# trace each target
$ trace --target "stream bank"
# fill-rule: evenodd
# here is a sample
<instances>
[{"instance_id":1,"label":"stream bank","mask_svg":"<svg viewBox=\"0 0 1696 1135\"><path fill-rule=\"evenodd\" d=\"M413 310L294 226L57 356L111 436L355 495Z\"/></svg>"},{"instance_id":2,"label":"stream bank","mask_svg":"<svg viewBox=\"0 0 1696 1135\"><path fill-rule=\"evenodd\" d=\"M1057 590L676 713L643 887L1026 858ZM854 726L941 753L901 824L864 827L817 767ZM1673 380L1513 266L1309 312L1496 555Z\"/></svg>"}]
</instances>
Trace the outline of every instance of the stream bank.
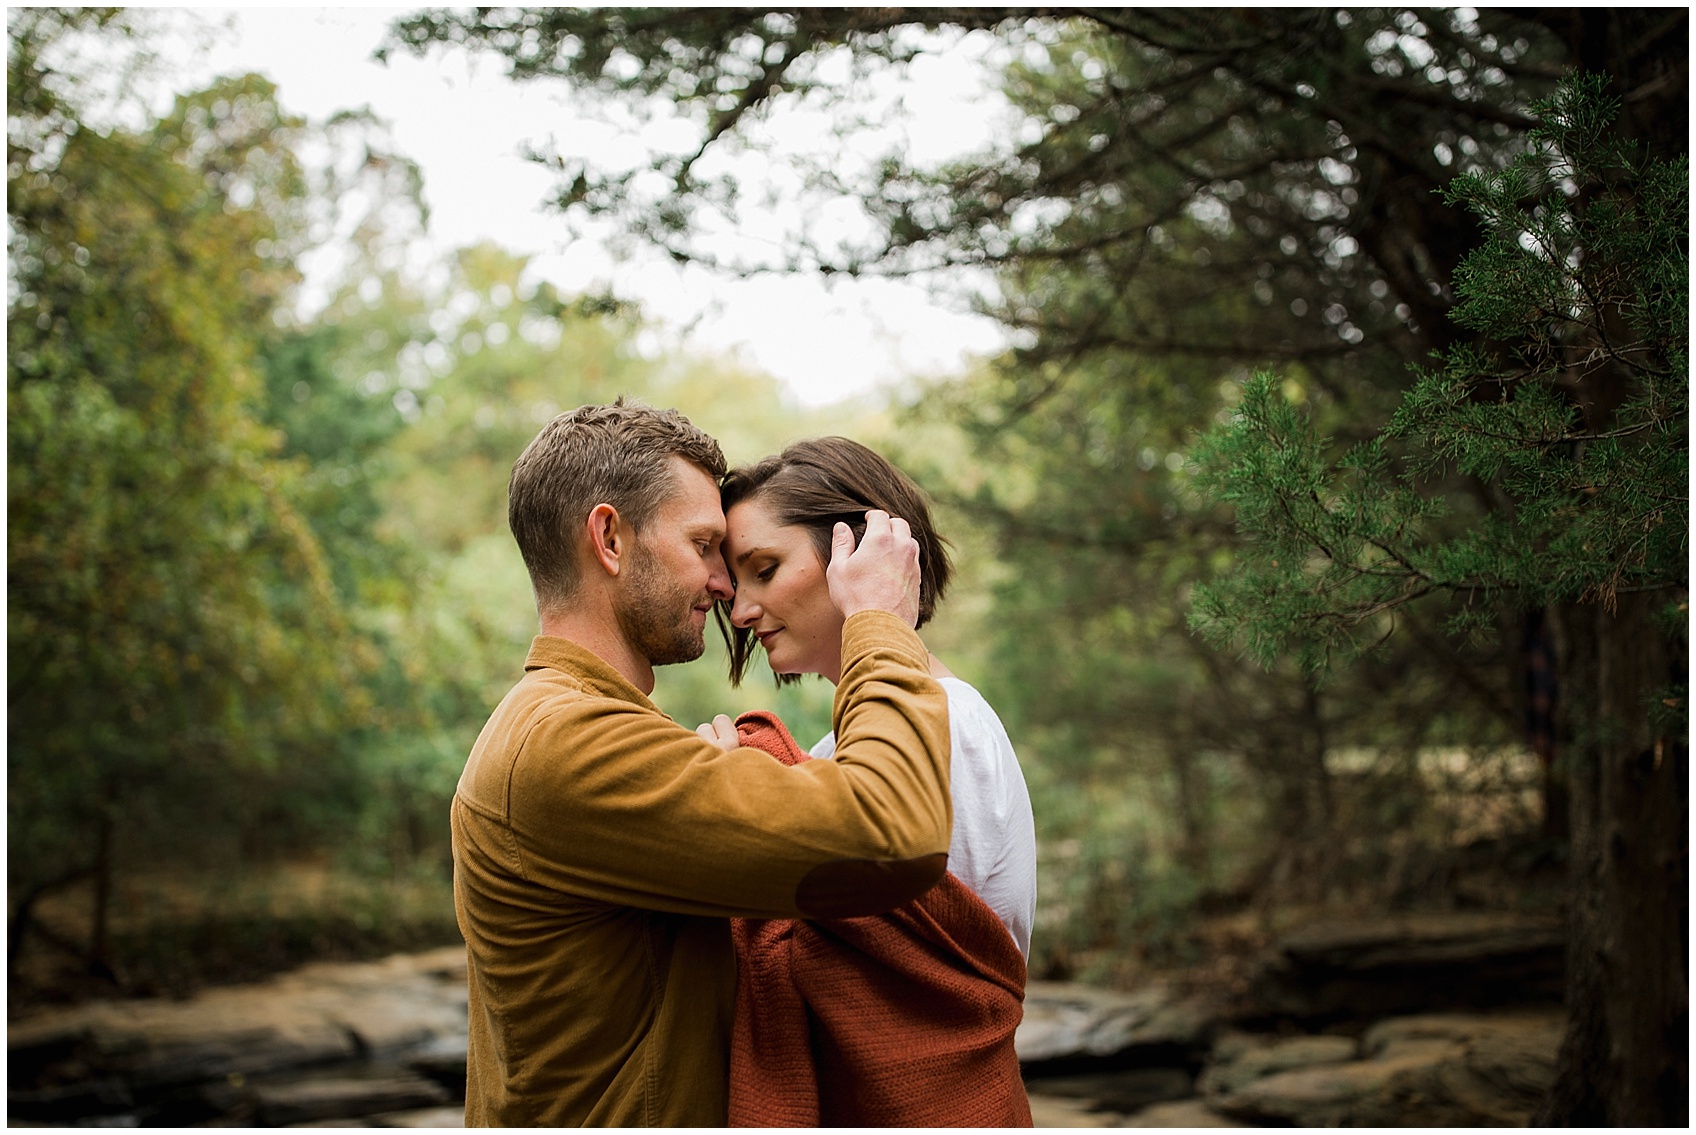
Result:
<instances>
[{"instance_id":1,"label":"stream bank","mask_svg":"<svg viewBox=\"0 0 1696 1135\"><path fill-rule=\"evenodd\" d=\"M1430 915L1308 925L1283 935L1259 961L1250 991L1227 998L1157 985L1120 992L1071 983L1032 982L1016 1042L1038 1126L1524 1126L1550 1083L1564 1026L1558 1002L1562 945L1559 923L1537 916L1478 913ZM369 962L312 964L260 983L211 989L186 1000L98 1001L43 1013L9 1026L8 1120L12 1126L459 1126L463 1117L466 1008L464 948L456 946Z\"/></svg>"}]
</instances>

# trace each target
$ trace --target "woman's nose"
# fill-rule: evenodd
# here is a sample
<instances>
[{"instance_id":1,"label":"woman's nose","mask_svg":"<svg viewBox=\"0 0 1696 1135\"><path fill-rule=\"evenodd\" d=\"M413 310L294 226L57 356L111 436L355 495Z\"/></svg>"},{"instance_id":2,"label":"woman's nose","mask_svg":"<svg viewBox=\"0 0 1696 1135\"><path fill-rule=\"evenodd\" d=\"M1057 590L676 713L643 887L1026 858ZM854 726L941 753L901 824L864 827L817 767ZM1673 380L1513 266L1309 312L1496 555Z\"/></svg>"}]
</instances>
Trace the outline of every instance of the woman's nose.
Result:
<instances>
[{"instance_id":1,"label":"woman's nose","mask_svg":"<svg viewBox=\"0 0 1696 1135\"><path fill-rule=\"evenodd\" d=\"M746 589L739 589L735 595L730 616L733 627L745 629L753 626L757 621L761 612L759 606L746 595Z\"/></svg>"}]
</instances>

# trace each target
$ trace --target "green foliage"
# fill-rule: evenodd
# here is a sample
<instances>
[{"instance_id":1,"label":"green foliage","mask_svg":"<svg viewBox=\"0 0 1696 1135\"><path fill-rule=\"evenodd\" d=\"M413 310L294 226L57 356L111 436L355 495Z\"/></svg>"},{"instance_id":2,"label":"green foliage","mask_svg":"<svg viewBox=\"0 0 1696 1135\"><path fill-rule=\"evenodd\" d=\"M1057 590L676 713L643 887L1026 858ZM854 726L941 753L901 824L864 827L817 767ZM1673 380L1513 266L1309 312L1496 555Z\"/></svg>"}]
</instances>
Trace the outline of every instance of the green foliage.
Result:
<instances>
[{"instance_id":1,"label":"green foliage","mask_svg":"<svg viewBox=\"0 0 1696 1135\"><path fill-rule=\"evenodd\" d=\"M389 633L387 612L409 607L410 552L376 534L386 450L406 423L394 405L337 378L338 360L355 354L331 326L289 331L295 260L308 248L310 220L347 185L313 183L295 155L308 142L363 144L359 175L383 206L412 167L387 159L362 116L341 116L322 131L282 112L270 83L248 75L181 98L166 116L134 129L94 125L81 104L87 76L55 70L75 40L92 42L103 59L124 56L122 12L34 10L10 18L8 192L13 254L8 316L8 875L14 898L14 948L37 900L82 877L97 880L90 957L106 966L127 946L107 925L114 878L168 868L228 875L275 858L329 851L349 864L389 874L422 862L445 869L444 805L470 738L402 677L405 644Z\"/></svg>"},{"instance_id":2,"label":"green foliage","mask_svg":"<svg viewBox=\"0 0 1696 1135\"><path fill-rule=\"evenodd\" d=\"M563 167L558 204L616 220L683 259L713 259L700 238L747 199L712 153L764 142L763 118L792 105L866 128L862 86L820 80L845 46L857 78L901 66L972 27L998 36L1013 119L992 150L944 169L915 169L897 149L850 172L824 168L841 147L791 163L810 192L856 196L876 231L863 242L796 236L786 262L854 273L970 263L997 272L984 304L1014 332L1016 349L961 384L932 388L895 420L871 405L804 414L761 375L636 350L640 318L612 300L560 297L499 248L464 249L439 278L407 275L380 207L362 224L346 285L304 326L285 313L311 218L354 200L310 179L293 154L306 137L378 135L367 115L310 127L284 114L262 80L228 80L134 131L91 126L74 76L43 62L63 35L117 36L121 10L13 12L8 183L14 238L9 330L11 880L20 893L95 858L107 834L125 871L219 856L230 873L275 856L318 856L375 889L319 920L277 921L212 888L213 919L259 950L298 958L320 938L398 943L383 886L443 896L446 802L477 728L514 678L535 626L527 579L503 522L511 460L555 411L622 395L682 409L746 462L810 433L850 433L886 451L932 490L960 557L958 583L927 638L1007 719L1037 802L1044 904L1032 972L1119 976L1111 956L1185 960L1187 923L1200 904L1412 894L1409 864L1443 854L1463 829L1427 758L1436 746L1472 752L1467 769L1514 769L1520 708L1512 638L1443 636L1433 626L1495 632L1514 603L1614 598L1683 578L1686 171L1622 149L1597 100L1564 90L1528 117L1581 23L1662 35L1632 12L1084 10L1062 21L1012 9L507 9L424 13L397 24L397 45L469 44L636 114L674 110L700 133L646 170ZM804 744L828 728L828 685L728 687L718 642L700 664L662 669L654 699L685 725L750 707L776 708ZM373 148L380 200L417 202L417 169ZM1369 642L1381 644L1319 684L1306 671ZM1683 717L1681 685L1654 692L1657 720ZM1662 97L1650 86L1624 108L1642 117ZM1681 634L1688 610L1672 600L1666 633ZM1191 599L1213 645L1185 625ZM145 969L170 969L144 940Z\"/></svg>"},{"instance_id":3,"label":"green foliage","mask_svg":"<svg viewBox=\"0 0 1696 1135\"><path fill-rule=\"evenodd\" d=\"M415 166L385 151L380 122L348 114L316 127L282 112L274 88L256 76L221 81L136 130L95 126L77 99L84 76L54 70L74 36L116 52L122 13L34 10L11 19L9 178L13 284L8 312L9 860L15 935L59 918L70 880L97 878L94 928L58 926L137 990L235 974L312 949L371 948L450 934L446 806L477 730L516 676L536 625L528 581L505 525L505 488L512 461L543 423L567 407L624 396L680 408L723 436L734 460L751 460L828 422L784 404L773 381L715 362L654 357L636 349L640 318L605 298L570 299L529 280L526 260L489 246L463 250L443 272L418 278L401 271L406 212L422 220ZM659 697L686 721L774 703L809 741L829 727L828 690L729 689L721 659L663 682ZM296 261L313 238L309 219L338 215L363 196L370 212L356 224L347 276L326 309L303 324L293 311ZM256 877L306 863L345 883L322 911L252 910ZM176 928L157 926L152 903L132 911L122 896L172 876L198 881ZM345 181L317 180L296 156L305 145L360 145L360 196ZM197 955L186 970L168 957L187 942Z\"/></svg>"},{"instance_id":4,"label":"green foliage","mask_svg":"<svg viewBox=\"0 0 1696 1135\"><path fill-rule=\"evenodd\" d=\"M381 603L407 685L425 695L439 721L453 723L461 764L478 728L517 675L537 623L528 578L506 525L505 491L512 463L542 425L564 409L623 396L652 405L675 406L721 440L730 461L753 461L805 434L826 432L826 419L785 406L775 381L708 360L650 359L634 348L643 323L629 310L606 311L591 301L566 301L549 285L528 283L526 260L489 245L461 250L440 291L390 277L370 304L351 288L325 315L323 325L349 346L333 360L342 382L395 405L404 424L382 448L379 533L411 554L405 602ZM690 726L733 708L770 707L772 696L756 676L737 694L729 687L722 659L661 671L655 700ZM818 734L828 729L829 698L797 694L786 700ZM839 413L828 423L835 431L853 428Z\"/></svg>"},{"instance_id":5,"label":"green foliage","mask_svg":"<svg viewBox=\"0 0 1696 1135\"><path fill-rule=\"evenodd\" d=\"M303 226L303 184L290 147L301 124L284 116L263 79L230 80L179 101L171 115L141 133L90 128L56 95L38 54L58 34L93 17L44 11L13 20L9 77L14 103L7 150L13 286L8 310L9 813L11 880L28 886L88 863L113 827L192 831L210 840L227 827L211 817L265 813L248 791L368 711L358 676L372 658L351 631L316 537L302 512L299 467L277 455L279 437L259 421L258 345L277 297L290 286Z\"/></svg>"},{"instance_id":6,"label":"green foliage","mask_svg":"<svg viewBox=\"0 0 1696 1135\"><path fill-rule=\"evenodd\" d=\"M1431 451L1419 433L1387 434L1415 361L1499 356L1508 344L1449 319L1463 263L1490 224L1432 189L1460 172L1502 174L1528 144L1529 110L1583 43L1597 49L1631 99L1625 133L1682 147L1684 22L1640 10L1080 9L1065 13L983 9L429 9L396 22L391 47L422 54L444 44L497 55L518 81L557 81L586 113L669 118L683 143L654 151L645 165L604 168L546 153L564 217L605 220L677 258L739 271L773 267L863 275L971 265L994 274L974 300L1011 330L1014 349L965 383L931 390L892 436L893 452L941 501L966 570L932 640L966 664L1006 718L1032 780L1044 857L1075 842L1078 852L1047 876L1037 971L1125 941L1166 942L1191 896L1296 900L1408 893L1406 877L1385 862L1416 862L1415 849L1385 850L1391 829L1441 857L1456 828L1416 757L1435 744L1463 747L1482 768L1524 729L1523 676L1508 598L1491 574L1528 568L1545 549L1526 532L1504 476L1443 457L1419 480L1402 479ZM1010 110L983 150L937 168L915 162L864 78L892 79L912 60L958 48L963 32L990 48ZM713 238L761 200L735 180L747 150L783 169L803 218L766 260L723 263ZM1338 648L1383 642L1319 687L1310 673ZM1192 635L1184 617L1194 601L1233 629L1208 641ZM818 124L816 149L780 141L779 115ZM838 215L848 202L870 223L852 237L805 220ZM1559 404L1508 398L1531 433ZM1236 414L1242 444L1194 438ZM1363 770L1330 767L1342 750L1373 754ZM1499 402L1473 387L1467 408ZM1198 456L1225 478L1194 475ZM846 59L842 81L816 81ZM1234 656L1244 644L1271 667Z\"/></svg>"},{"instance_id":7,"label":"green foliage","mask_svg":"<svg viewBox=\"0 0 1696 1135\"><path fill-rule=\"evenodd\" d=\"M1268 666L1294 642L1304 668L1319 668L1332 642L1363 626L1376 638L1383 636L1377 621L1386 611L1431 592L1420 535L1447 508L1440 499L1428 500L1384 476L1388 461L1381 442L1363 443L1333 464L1327 441L1317 436L1310 418L1286 401L1279 378L1263 372L1247 383L1231 426L1208 433L1192 451L1204 489L1235 508L1239 528L1254 538L1230 573L1197 589L1194 616L1202 629L1214 629L1233 612L1252 608L1262 615L1241 627L1247 653Z\"/></svg>"},{"instance_id":8,"label":"green foliage","mask_svg":"<svg viewBox=\"0 0 1696 1135\"><path fill-rule=\"evenodd\" d=\"M1262 381L1201 382L1205 371L1104 356L1072 369L1065 384L1044 388L1010 365L931 392L903 422L892 449L943 504L943 529L961 545L962 592L949 601L977 605L968 627L949 631L967 642L975 677L1010 728L1031 786L1039 839L1042 932L1033 940L1033 972L1123 978L1138 964L1193 960L1196 906L1230 907L1271 887L1287 902L1358 895L1378 902L1413 885L1411 878L1384 866L1383 831L1417 831L1419 847L1443 852L1454 829L1411 760L1422 748L1460 744L1483 754L1512 738L1517 721L1487 653L1454 651L1427 637L1402 637L1320 690L1295 665L1246 663L1190 634L1184 618L1197 583L1227 581L1236 551L1225 501L1196 487L1190 436L1223 412L1255 413ZM1365 768L1338 775L1325 754L1345 749L1374 755ZM1024 383L1025 411L1012 421L993 420L1012 385ZM1315 476L1286 457L1285 477ZM1255 479L1277 461L1262 451Z\"/></svg>"},{"instance_id":9,"label":"green foliage","mask_svg":"<svg viewBox=\"0 0 1696 1135\"><path fill-rule=\"evenodd\" d=\"M1195 623L1219 641L1238 640L1263 661L1293 645L1310 669L1359 632L1387 633L1389 613L1429 596L1447 597L1452 629L1487 625L1490 605L1504 597L1525 608L1578 599L1612 606L1621 592L1656 590L1683 583L1687 564L1687 178L1684 161L1644 161L1607 129L1615 111L1598 80L1574 80L1536 110L1544 117L1527 151L1506 170L1457 178L1446 194L1473 210L1489 235L1456 272L1456 320L1487 337L1480 345L1451 351L1420 376L1383 433L1337 458L1268 374L1250 384L1234 422L1211 433L1195 451L1205 484L1236 507L1239 525L1255 538L1235 572L1198 592ZM1439 518L1458 519L1451 476L1488 486L1496 507L1459 524L1437 525Z\"/></svg>"}]
</instances>

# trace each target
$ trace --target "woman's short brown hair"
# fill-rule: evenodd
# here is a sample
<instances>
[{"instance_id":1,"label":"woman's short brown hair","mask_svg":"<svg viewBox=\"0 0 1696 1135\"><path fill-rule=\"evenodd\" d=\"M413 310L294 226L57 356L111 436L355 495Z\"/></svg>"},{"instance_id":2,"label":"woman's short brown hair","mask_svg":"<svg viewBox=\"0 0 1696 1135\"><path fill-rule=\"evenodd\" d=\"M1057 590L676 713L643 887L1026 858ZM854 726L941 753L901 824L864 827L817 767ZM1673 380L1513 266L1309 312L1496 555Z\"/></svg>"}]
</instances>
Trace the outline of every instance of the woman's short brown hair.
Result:
<instances>
[{"instance_id":1,"label":"woman's short brown hair","mask_svg":"<svg viewBox=\"0 0 1696 1135\"><path fill-rule=\"evenodd\" d=\"M918 627L929 621L945 591L952 571L947 541L935 531L926 497L916 484L879 453L842 436L803 440L758 463L729 471L721 485L721 504L727 515L735 504L758 499L766 504L778 524L806 527L822 563L829 562L834 524L849 523L857 543L864 533L866 512L874 508L906 520L919 547L921 577ZM716 613L730 653L729 671L733 684L739 684L752 657L755 641L750 630L735 628L729 621L730 603L720 603ZM779 683L796 680L796 675L779 675Z\"/></svg>"}]
</instances>

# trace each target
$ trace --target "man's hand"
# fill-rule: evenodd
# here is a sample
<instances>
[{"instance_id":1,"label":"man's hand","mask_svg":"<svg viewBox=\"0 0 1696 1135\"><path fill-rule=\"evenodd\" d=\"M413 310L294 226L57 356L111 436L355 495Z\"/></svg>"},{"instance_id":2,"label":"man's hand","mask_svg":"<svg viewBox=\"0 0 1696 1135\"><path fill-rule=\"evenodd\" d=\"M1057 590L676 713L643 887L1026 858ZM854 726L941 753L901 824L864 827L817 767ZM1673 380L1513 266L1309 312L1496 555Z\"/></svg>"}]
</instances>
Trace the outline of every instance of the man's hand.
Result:
<instances>
[{"instance_id":1,"label":"man's hand","mask_svg":"<svg viewBox=\"0 0 1696 1135\"><path fill-rule=\"evenodd\" d=\"M721 714L716 716L712 722L700 724L695 732L727 752L741 746L733 720L727 715Z\"/></svg>"},{"instance_id":2,"label":"man's hand","mask_svg":"<svg viewBox=\"0 0 1696 1135\"><path fill-rule=\"evenodd\" d=\"M918 619L920 587L919 548L906 521L879 510L869 510L865 532L856 549L851 527L839 522L833 530L831 558L825 574L831 599L846 617L865 610L883 610L894 614L913 627Z\"/></svg>"}]
</instances>

